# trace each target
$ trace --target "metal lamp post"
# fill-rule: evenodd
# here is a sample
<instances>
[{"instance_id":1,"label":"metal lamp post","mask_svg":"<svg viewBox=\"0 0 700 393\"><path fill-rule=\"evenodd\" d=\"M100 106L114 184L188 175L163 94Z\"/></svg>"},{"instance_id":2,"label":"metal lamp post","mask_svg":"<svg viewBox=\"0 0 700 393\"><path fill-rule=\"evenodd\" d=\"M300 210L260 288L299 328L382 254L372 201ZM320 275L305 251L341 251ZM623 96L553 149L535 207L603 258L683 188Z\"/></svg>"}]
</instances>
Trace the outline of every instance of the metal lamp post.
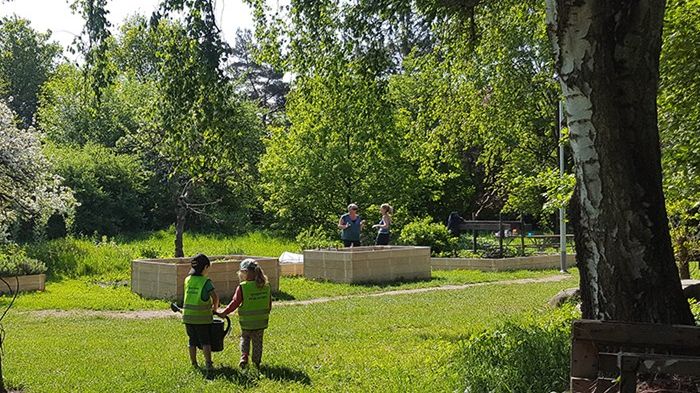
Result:
<instances>
[{"instance_id":1,"label":"metal lamp post","mask_svg":"<svg viewBox=\"0 0 700 393\"><path fill-rule=\"evenodd\" d=\"M560 272L567 273L566 248L566 236L565 207L563 206L559 208L560 247ZM564 115L563 112L563 103L560 98L558 108L558 124L559 154L559 161L560 177L563 178L565 172L564 145L561 141Z\"/></svg>"}]
</instances>

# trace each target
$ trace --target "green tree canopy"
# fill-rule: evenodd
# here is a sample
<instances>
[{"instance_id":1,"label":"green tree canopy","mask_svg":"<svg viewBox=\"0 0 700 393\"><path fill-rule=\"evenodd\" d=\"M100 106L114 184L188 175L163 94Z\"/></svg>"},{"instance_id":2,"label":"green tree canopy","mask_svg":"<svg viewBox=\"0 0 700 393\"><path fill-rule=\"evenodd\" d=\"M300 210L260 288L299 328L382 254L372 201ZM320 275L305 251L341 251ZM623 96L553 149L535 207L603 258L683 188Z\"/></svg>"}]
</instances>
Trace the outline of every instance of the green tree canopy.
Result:
<instances>
[{"instance_id":1,"label":"green tree canopy","mask_svg":"<svg viewBox=\"0 0 700 393\"><path fill-rule=\"evenodd\" d=\"M38 104L38 95L40 87L51 76L62 49L58 44L50 40L50 32L40 33L32 28L29 21L15 16L0 19L0 95L11 109L19 116L25 128L33 124Z\"/></svg>"}]
</instances>

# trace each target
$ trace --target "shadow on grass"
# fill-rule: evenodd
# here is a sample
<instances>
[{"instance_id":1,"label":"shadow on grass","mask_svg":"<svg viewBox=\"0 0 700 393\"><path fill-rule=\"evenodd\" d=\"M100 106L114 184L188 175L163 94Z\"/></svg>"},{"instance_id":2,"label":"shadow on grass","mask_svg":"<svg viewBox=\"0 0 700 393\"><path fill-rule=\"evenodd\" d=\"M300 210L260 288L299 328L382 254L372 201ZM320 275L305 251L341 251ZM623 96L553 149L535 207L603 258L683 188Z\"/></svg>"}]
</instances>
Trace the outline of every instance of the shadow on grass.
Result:
<instances>
[{"instance_id":1,"label":"shadow on grass","mask_svg":"<svg viewBox=\"0 0 700 393\"><path fill-rule=\"evenodd\" d=\"M448 280L444 277L433 277L424 279L420 278L416 279L407 279L399 278L395 280L387 281L363 281L349 284L345 283L339 283L334 281L318 278L294 277L287 277L287 279L296 280L303 280L323 284L333 284L348 285L354 287L369 287L388 288L399 287L407 284L436 282L437 283ZM292 299L284 299L287 300L294 300Z\"/></svg>"},{"instance_id":2,"label":"shadow on grass","mask_svg":"<svg viewBox=\"0 0 700 393\"><path fill-rule=\"evenodd\" d=\"M256 386L261 376L271 380L282 382L295 382L307 385L311 385L311 379L305 372L284 366L274 365L261 365L259 369L251 368L243 369L226 366L219 367L208 372L204 370L200 371L206 379L223 379L244 387L248 388Z\"/></svg>"},{"instance_id":3,"label":"shadow on grass","mask_svg":"<svg viewBox=\"0 0 700 393\"><path fill-rule=\"evenodd\" d=\"M221 366L207 372L203 368L201 372L204 377L208 379L223 379L247 388L254 387L258 382L258 375L250 370L245 370L228 366Z\"/></svg>"},{"instance_id":4,"label":"shadow on grass","mask_svg":"<svg viewBox=\"0 0 700 393\"><path fill-rule=\"evenodd\" d=\"M272 300L275 301L280 300L285 301L289 300L293 300L297 299L291 294L280 290L276 291L272 291Z\"/></svg>"},{"instance_id":5,"label":"shadow on grass","mask_svg":"<svg viewBox=\"0 0 700 393\"><path fill-rule=\"evenodd\" d=\"M311 385L311 379L305 372L284 366L274 365L266 365L262 364L260 368L260 373L264 375L269 379L277 381L282 381L295 382L307 385Z\"/></svg>"}]
</instances>

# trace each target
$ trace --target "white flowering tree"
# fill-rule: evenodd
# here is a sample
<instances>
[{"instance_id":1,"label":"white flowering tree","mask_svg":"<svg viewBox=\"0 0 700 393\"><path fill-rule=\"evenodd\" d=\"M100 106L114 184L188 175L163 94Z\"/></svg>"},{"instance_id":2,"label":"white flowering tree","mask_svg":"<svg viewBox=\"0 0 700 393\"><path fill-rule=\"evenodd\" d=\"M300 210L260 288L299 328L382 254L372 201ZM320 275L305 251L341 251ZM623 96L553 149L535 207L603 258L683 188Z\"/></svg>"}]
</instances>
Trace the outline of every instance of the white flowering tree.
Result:
<instances>
[{"instance_id":1,"label":"white flowering tree","mask_svg":"<svg viewBox=\"0 0 700 393\"><path fill-rule=\"evenodd\" d=\"M11 225L21 219L31 219L39 226L45 225L52 214L56 213L70 216L76 203L71 190L61 184L61 178L52 173L50 164L43 154L41 148L41 144L38 132L33 129L21 130L16 127L17 121L15 116L5 103L0 101L0 242L8 241L8 231Z\"/></svg>"}]
</instances>

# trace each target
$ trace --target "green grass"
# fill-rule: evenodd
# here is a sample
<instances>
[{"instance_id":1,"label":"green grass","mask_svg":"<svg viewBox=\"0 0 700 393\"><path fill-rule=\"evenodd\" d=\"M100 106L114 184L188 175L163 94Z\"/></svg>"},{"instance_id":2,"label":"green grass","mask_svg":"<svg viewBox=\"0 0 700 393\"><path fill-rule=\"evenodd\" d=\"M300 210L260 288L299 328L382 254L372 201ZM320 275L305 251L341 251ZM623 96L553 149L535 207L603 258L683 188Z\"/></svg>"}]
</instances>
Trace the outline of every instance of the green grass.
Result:
<instances>
[{"instance_id":1,"label":"green grass","mask_svg":"<svg viewBox=\"0 0 700 393\"><path fill-rule=\"evenodd\" d=\"M213 392L250 390L258 392L303 391L334 392L403 392L448 391L463 390L461 378L449 362L459 349L460 343L472 333L496 325L505 317L539 308L559 290L576 285L577 279L573 276L564 282L520 285L497 285L423 294L351 299L307 306L274 307L265 341L264 370L241 373L235 367L239 355L235 335L227 340L225 352L213 355L218 370L213 381L206 381L201 374L189 368L184 329L177 319L129 320L88 317L37 317L24 313L10 313L4 323L7 333L3 370L7 383L28 392L151 392Z\"/></svg>"},{"instance_id":2,"label":"green grass","mask_svg":"<svg viewBox=\"0 0 700 393\"><path fill-rule=\"evenodd\" d=\"M44 292L22 293L18 296L13 306L13 310L71 310L76 309L99 310L148 310L169 309L169 303L164 301L143 299L139 295L132 293L127 283L120 283L105 282L88 278L66 279L60 281L47 283L46 287ZM12 297L4 296L0 298L0 307L5 307Z\"/></svg>"},{"instance_id":3,"label":"green grass","mask_svg":"<svg viewBox=\"0 0 700 393\"><path fill-rule=\"evenodd\" d=\"M108 275L124 279L128 277L131 261L141 257L171 257L174 253L174 233L167 231L158 231L137 237L108 239L66 238L26 245L27 254L46 263L49 269L48 273L52 279L59 277L74 277L102 275ZM284 251L300 251L296 242L261 232L252 232L239 236L232 236L208 234L184 233L184 250L186 255L194 255L201 252L209 255L240 254L277 257Z\"/></svg>"},{"instance_id":4,"label":"green grass","mask_svg":"<svg viewBox=\"0 0 700 393\"><path fill-rule=\"evenodd\" d=\"M346 284L311 280L301 277L281 277L280 282L280 293L276 294L277 300L304 300L323 297L327 297L373 293L387 291L465 284L527 278L534 278L550 276L559 273L555 270L537 271L489 272L484 272L473 270L454 270L452 271L432 271L432 279L421 281L397 282L374 284Z\"/></svg>"},{"instance_id":5,"label":"green grass","mask_svg":"<svg viewBox=\"0 0 700 393\"><path fill-rule=\"evenodd\" d=\"M98 277L85 277L75 279L64 279L47 282L45 292L23 293L19 295L13 307L17 310L70 310L74 309L91 310L113 310L117 311L134 310L169 310L169 302L144 299L130 291L128 280L120 281ZM305 300L324 297L365 294L385 291L486 282L523 278L536 278L556 274L556 271L525 271L490 273L462 270L464 271L434 271L432 279L428 281L398 282L381 284L357 285L315 281L297 277L281 277L280 282L281 292L275 293L275 300ZM11 298L3 295L0 299L0 307L6 306Z\"/></svg>"}]
</instances>

